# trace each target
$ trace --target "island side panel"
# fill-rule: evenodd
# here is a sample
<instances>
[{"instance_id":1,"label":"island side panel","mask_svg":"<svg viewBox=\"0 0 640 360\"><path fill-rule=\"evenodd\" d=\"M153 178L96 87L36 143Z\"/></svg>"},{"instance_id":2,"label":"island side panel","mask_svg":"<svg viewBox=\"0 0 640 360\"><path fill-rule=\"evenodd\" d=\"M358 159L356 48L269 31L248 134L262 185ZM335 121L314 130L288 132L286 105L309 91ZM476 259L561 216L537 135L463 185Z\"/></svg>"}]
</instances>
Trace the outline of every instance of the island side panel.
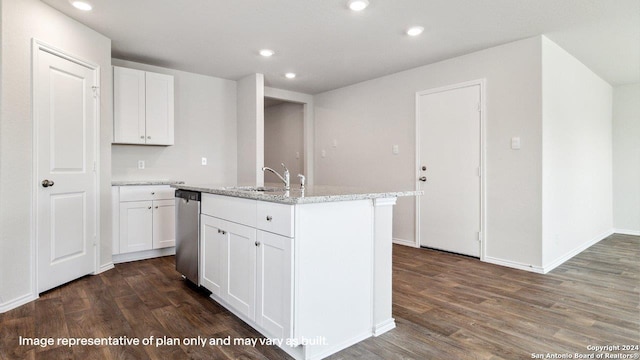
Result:
<instances>
[{"instance_id":1,"label":"island side panel","mask_svg":"<svg viewBox=\"0 0 640 360\"><path fill-rule=\"evenodd\" d=\"M374 307L373 332L374 336L378 336L394 328L395 328L395 321L392 316L392 227L393 207L396 203L396 197L392 198L379 198L374 200L374 279Z\"/></svg>"},{"instance_id":2,"label":"island side panel","mask_svg":"<svg viewBox=\"0 0 640 360\"><path fill-rule=\"evenodd\" d=\"M295 214L295 291L296 295L294 332L297 340L323 338L327 344L304 346L305 359L322 358L354 344L372 335L373 321L373 291L374 219L373 204L372 200L360 200L296 205Z\"/></svg>"}]
</instances>

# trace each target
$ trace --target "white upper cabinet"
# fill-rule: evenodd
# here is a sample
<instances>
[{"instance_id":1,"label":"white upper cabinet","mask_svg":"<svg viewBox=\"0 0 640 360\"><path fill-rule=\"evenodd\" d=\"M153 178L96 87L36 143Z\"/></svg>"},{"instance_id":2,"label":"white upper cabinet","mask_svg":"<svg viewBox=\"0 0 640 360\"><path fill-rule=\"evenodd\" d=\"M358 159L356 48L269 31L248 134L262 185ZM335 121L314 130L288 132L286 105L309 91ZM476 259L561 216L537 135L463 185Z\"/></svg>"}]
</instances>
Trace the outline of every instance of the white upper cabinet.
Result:
<instances>
[{"instance_id":1,"label":"white upper cabinet","mask_svg":"<svg viewBox=\"0 0 640 360\"><path fill-rule=\"evenodd\" d=\"M114 67L114 143L125 144L160 145L174 145L174 81L173 76L119 67Z\"/></svg>"}]
</instances>

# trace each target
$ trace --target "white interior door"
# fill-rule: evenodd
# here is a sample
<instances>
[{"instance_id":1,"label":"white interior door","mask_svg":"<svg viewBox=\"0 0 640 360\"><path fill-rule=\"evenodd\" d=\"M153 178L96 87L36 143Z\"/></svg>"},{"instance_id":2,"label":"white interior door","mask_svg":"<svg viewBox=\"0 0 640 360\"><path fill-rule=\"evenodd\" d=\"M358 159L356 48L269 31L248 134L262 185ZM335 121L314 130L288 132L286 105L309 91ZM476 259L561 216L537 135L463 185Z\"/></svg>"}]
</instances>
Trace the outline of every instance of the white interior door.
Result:
<instances>
[{"instance_id":1,"label":"white interior door","mask_svg":"<svg viewBox=\"0 0 640 360\"><path fill-rule=\"evenodd\" d=\"M97 210L96 135L97 105L93 87L97 85L97 71L39 49L34 65L35 137L35 163L37 187L36 196L36 236L38 260L38 292L42 292L95 271L95 244L97 237Z\"/></svg>"},{"instance_id":2,"label":"white interior door","mask_svg":"<svg viewBox=\"0 0 640 360\"><path fill-rule=\"evenodd\" d=\"M419 130L419 146L418 153L420 186L424 193L419 199L419 237L421 246L473 256L480 256L481 206L481 180L480 176L481 156L481 89L479 83L440 91L419 93L417 97L417 118Z\"/></svg>"}]
</instances>

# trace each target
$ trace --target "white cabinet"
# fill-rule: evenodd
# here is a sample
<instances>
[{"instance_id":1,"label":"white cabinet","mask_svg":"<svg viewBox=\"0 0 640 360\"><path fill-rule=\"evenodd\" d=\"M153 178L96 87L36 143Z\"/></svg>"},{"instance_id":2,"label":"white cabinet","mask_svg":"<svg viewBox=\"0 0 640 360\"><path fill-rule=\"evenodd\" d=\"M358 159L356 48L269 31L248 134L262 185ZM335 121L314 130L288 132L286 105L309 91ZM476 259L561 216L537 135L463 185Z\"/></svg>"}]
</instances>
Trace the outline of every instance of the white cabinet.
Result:
<instances>
[{"instance_id":1,"label":"white cabinet","mask_svg":"<svg viewBox=\"0 0 640 360\"><path fill-rule=\"evenodd\" d=\"M120 232L120 253L125 253L152 249L152 228L153 224L152 205L152 201L136 201L132 202L124 202L120 203L119 213L120 225L119 234Z\"/></svg>"},{"instance_id":2,"label":"white cabinet","mask_svg":"<svg viewBox=\"0 0 640 360\"><path fill-rule=\"evenodd\" d=\"M153 249L165 248L175 246L175 200L171 199L172 200L155 200L152 202L153 212L153 226L152 237Z\"/></svg>"},{"instance_id":3,"label":"white cabinet","mask_svg":"<svg viewBox=\"0 0 640 360\"><path fill-rule=\"evenodd\" d=\"M256 323L271 336L284 339L293 337L293 260L292 255L293 239L259 230L257 234L257 257L256 272L257 276L256 291Z\"/></svg>"},{"instance_id":4,"label":"white cabinet","mask_svg":"<svg viewBox=\"0 0 640 360\"><path fill-rule=\"evenodd\" d=\"M261 327L270 336L284 339L292 336L293 292L293 259L292 255L293 239L256 229L255 224L260 222L257 218L257 210L262 202L251 200L203 194L201 225L201 248L202 259L201 284L211 292L214 299L223 301L237 314ZM281 210L278 214L294 215L292 209L277 207ZM293 218L285 220L277 216L277 224L283 223L292 224ZM223 219L209 215L217 215L227 218ZM227 213L222 212L226 207ZM280 205L289 208L292 206Z\"/></svg>"},{"instance_id":5,"label":"white cabinet","mask_svg":"<svg viewBox=\"0 0 640 360\"><path fill-rule=\"evenodd\" d=\"M201 221L200 240L201 268L199 272L201 285L213 293L212 294L222 298L226 281L225 276L227 265L226 257L227 251L227 241L226 234L222 234L221 224L222 220L211 216L201 215Z\"/></svg>"},{"instance_id":6,"label":"white cabinet","mask_svg":"<svg viewBox=\"0 0 640 360\"><path fill-rule=\"evenodd\" d=\"M173 145L174 141L174 81L173 76L119 67L114 67L114 143L125 144L164 145Z\"/></svg>"},{"instance_id":7,"label":"white cabinet","mask_svg":"<svg viewBox=\"0 0 640 360\"><path fill-rule=\"evenodd\" d=\"M117 209L114 205L114 222L119 224L113 227L117 234L114 239L114 254L122 254L171 247L175 246L175 209L174 190L168 186L121 186L114 187L113 194L118 204Z\"/></svg>"}]
</instances>

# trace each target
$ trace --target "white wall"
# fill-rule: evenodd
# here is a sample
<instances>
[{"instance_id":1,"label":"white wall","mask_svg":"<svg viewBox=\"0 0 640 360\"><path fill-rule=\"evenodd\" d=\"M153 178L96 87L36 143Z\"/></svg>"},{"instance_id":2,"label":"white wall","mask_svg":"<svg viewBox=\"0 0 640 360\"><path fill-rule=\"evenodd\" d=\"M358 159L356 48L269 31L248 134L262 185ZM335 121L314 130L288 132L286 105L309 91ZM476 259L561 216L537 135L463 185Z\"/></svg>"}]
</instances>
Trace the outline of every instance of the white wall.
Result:
<instances>
[{"instance_id":1,"label":"white wall","mask_svg":"<svg viewBox=\"0 0 640 360\"><path fill-rule=\"evenodd\" d=\"M621 86L613 88L613 185L614 226L616 232L636 235L640 235L640 83Z\"/></svg>"},{"instance_id":2,"label":"white wall","mask_svg":"<svg viewBox=\"0 0 640 360\"><path fill-rule=\"evenodd\" d=\"M31 107L31 42L34 37L76 56L99 65L101 69L101 119L100 172L101 252L100 265L111 263L111 212L110 193L111 161L110 142L112 135L112 96L111 43L109 39L60 13L37 0L21 0L17 1L2 1L2 30L2 46L0 117L0 205L0 312L30 300L34 291L32 280L32 250L30 245L33 186L34 180L32 170L33 149Z\"/></svg>"},{"instance_id":3,"label":"white wall","mask_svg":"<svg viewBox=\"0 0 640 360\"><path fill-rule=\"evenodd\" d=\"M543 262L545 270L554 267L610 234L613 225L612 204L612 87L572 56L553 42L543 36L542 41L543 89Z\"/></svg>"},{"instance_id":4,"label":"white wall","mask_svg":"<svg viewBox=\"0 0 640 360\"><path fill-rule=\"evenodd\" d=\"M166 74L174 76L175 110L174 146L112 145L112 171L114 180L137 180L160 179L182 180L189 183L226 185L235 184L237 172L236 145L236 82L218 78L115 59L112 59L113 65ZM137 166L138 160L145 160L145 169L139 170ZM202 156L207 158L207 166L201 165Z\"/></svg>"},{"instance_id":5,"label":"white wall","mask_svg":"<svg viewBox=\"0 0 640 360\"><path fill-rule=\"evenodd\" d=\"M283 161L290 171L292 184L298 184L297 174L304 174L304 135L303 130L304 112L303 105L295 103L287 102L267 107L266 106L264 114L264 165L270 167L282 174L282 165ZM279 183L281 182L273 173L265 172L265 183Z\"/></svg>"},{"instance_id":6,"label":"white wall","mask_svg":"<svg viewBox=\"0 0 640 360\"><path fill-rule=\"evenodd\" d=\"M402 72L324 93L315 96L315 173L316 184L367 186L400 190L416 187L415 152L415 93L419 91L482 78L486 79L487 226L485 230L487 260L526 266L541 266L541 203L542 195L541 172L542 165L541 150L541 38L535 37L488 49L452 59ZM394 210L393 238L414 242L415 214L414 198L400 198ZM522 150L510 150L510 138L516 134L522 138ZM392 155L393 144L399 145L400 155ZM334 138L339 146L332 147ZM326 151L326 157L322 157L322 150Z\"/></svg>"},{"instance_id":7,"label":"white wall","mask_svg":"<svg viewBox=\"0 0 640 360\"><path fill-rule=\"evenodd\" d=\"M237 161L238 167L237 174L237 182L240 184L262 186L264 181L263 173L261 169L264 164L264 76L261 74L253 74L241 79L237 83Z\"/></svg>"}]
</instances>

